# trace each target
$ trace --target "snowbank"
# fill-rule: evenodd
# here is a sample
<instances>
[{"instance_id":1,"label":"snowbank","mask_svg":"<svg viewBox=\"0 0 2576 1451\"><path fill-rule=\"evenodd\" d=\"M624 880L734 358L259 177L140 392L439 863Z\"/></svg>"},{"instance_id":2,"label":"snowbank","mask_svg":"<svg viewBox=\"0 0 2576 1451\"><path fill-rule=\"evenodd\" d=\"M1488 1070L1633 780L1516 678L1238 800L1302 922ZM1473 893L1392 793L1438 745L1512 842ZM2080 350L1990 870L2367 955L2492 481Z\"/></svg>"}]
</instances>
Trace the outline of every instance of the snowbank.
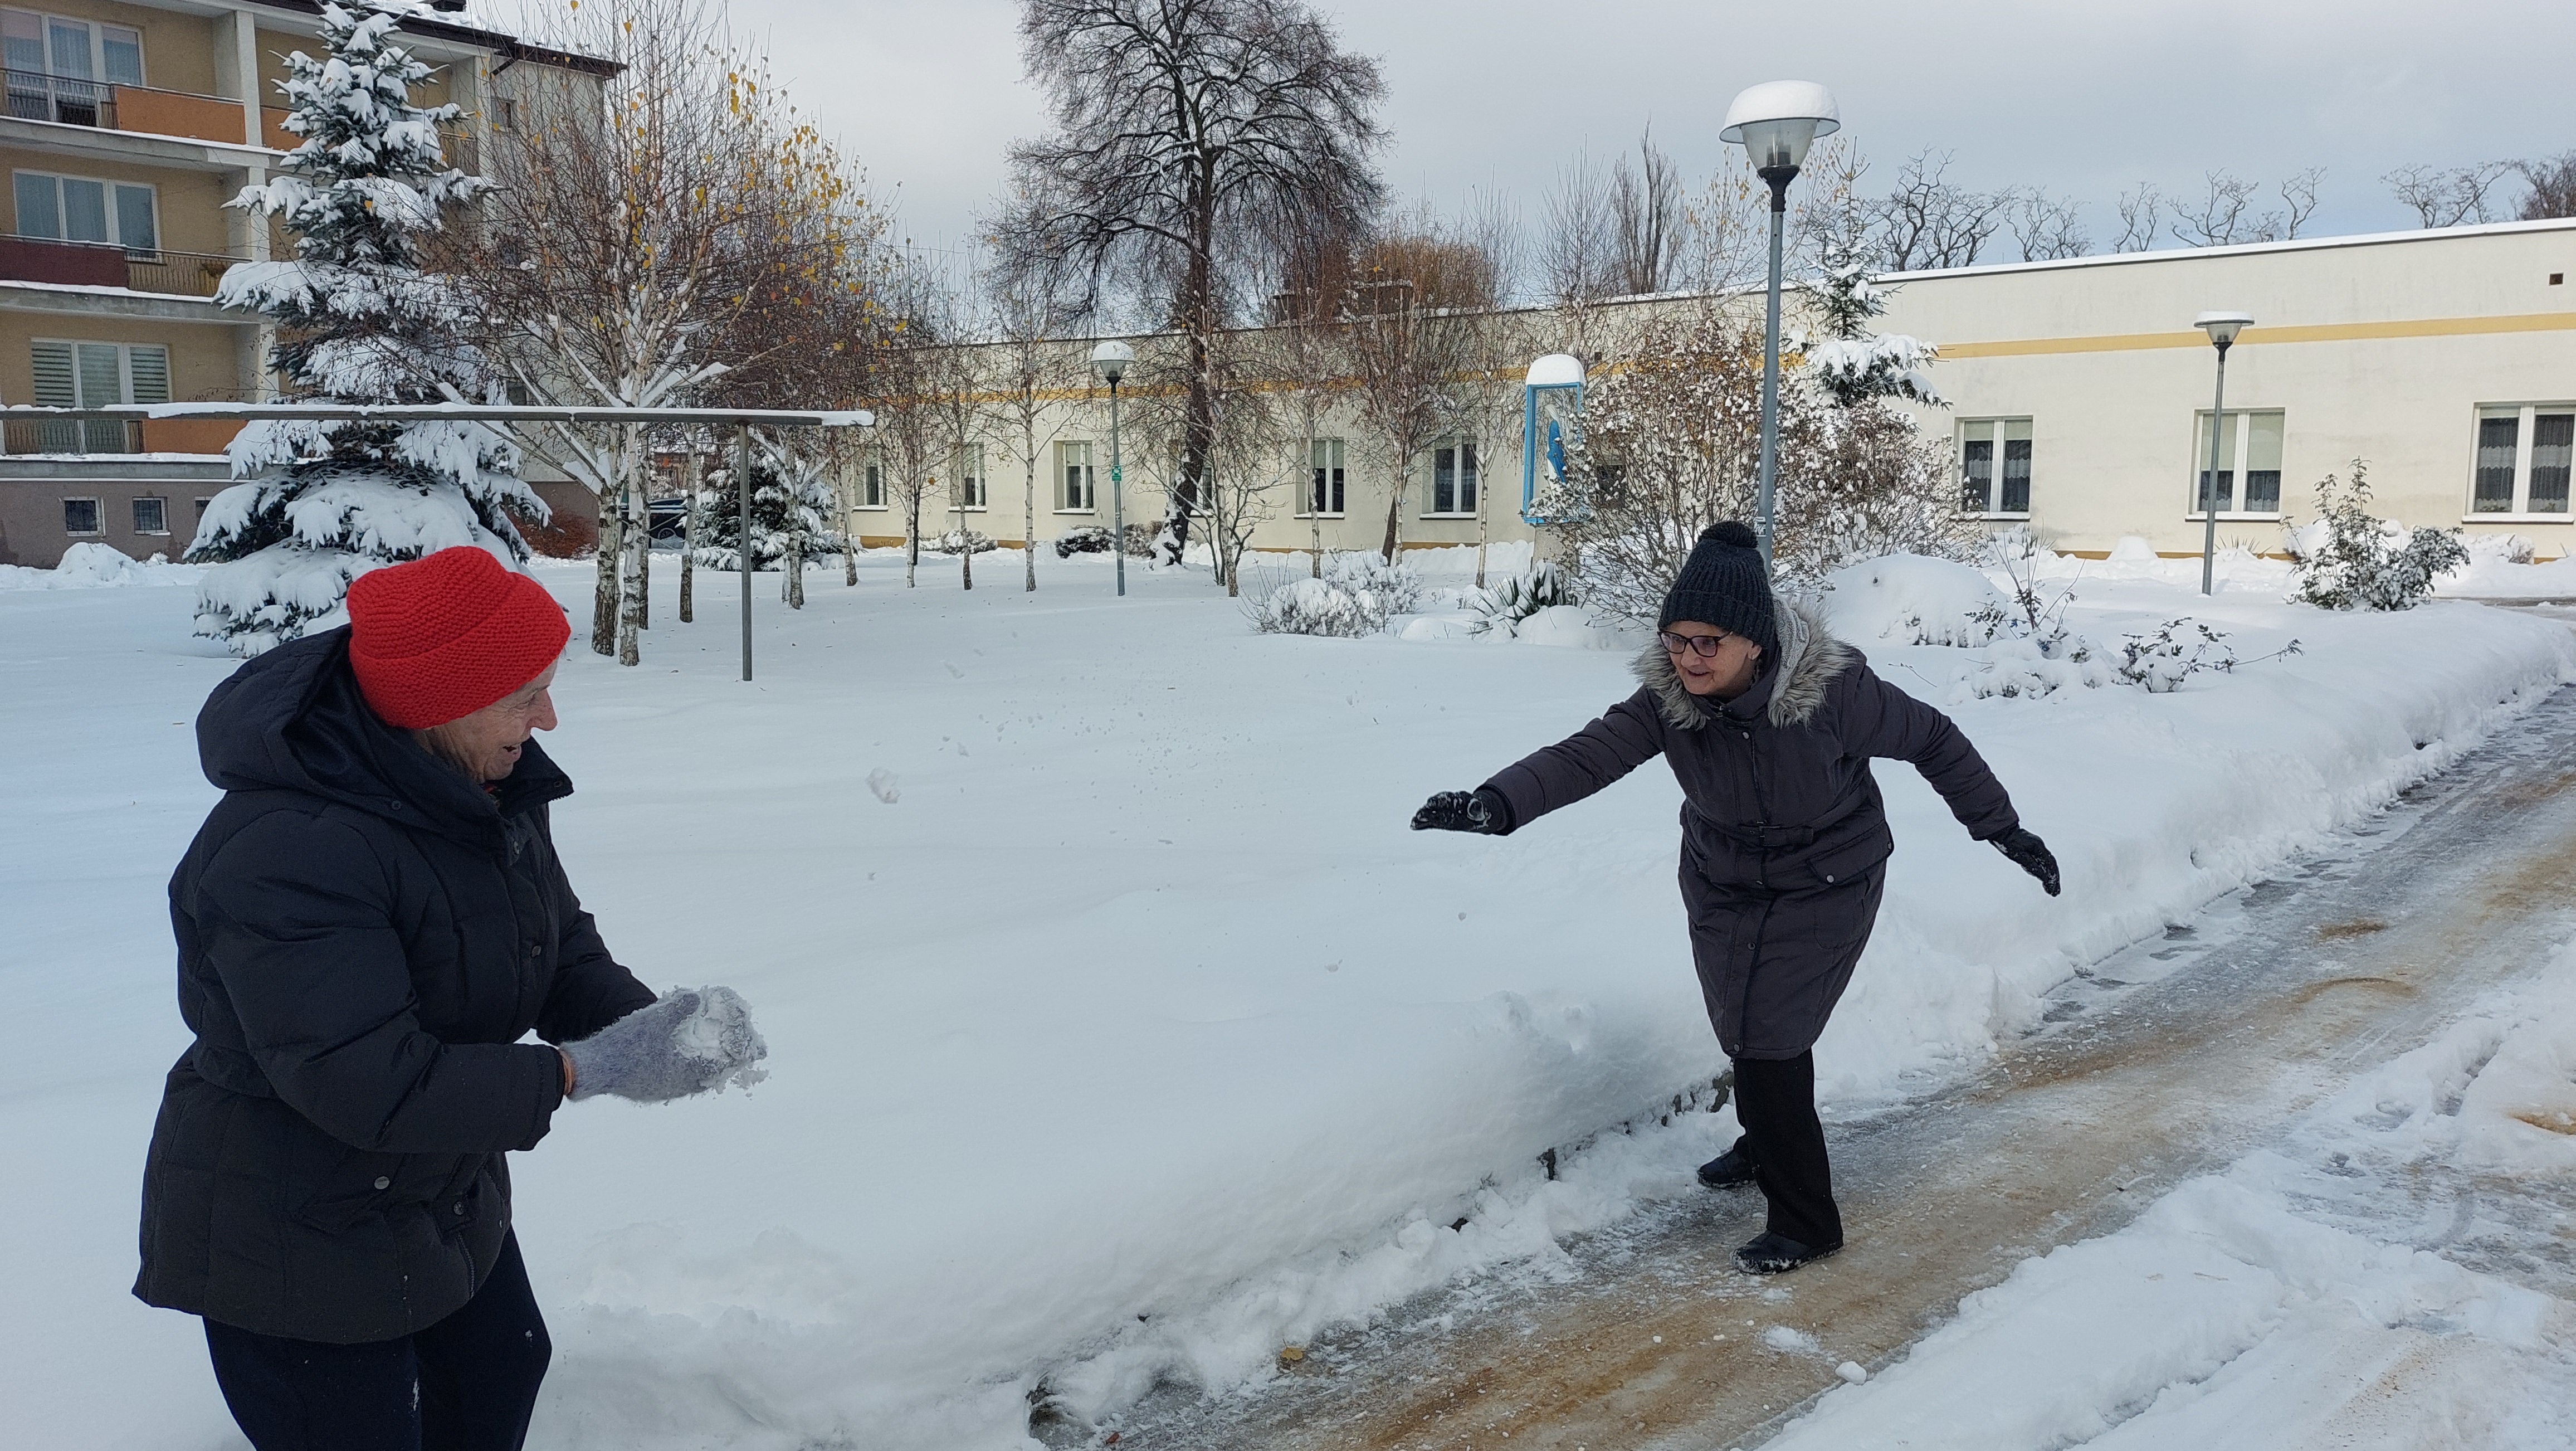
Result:
<instances>
[{"instance_id":1,"label":"snowbank","mask_svg":"<svg viewBox=\"0 0 2576 1451\"><path fill-rule=\"evenodd\" d=\"M2306 1117L2285 1146L2179 1187L2123 1231L2024 1262L2005 1283L1968 1297L1954 1318L1865 1385L1836 1389L1771 1445L1774 1451L1898 1445L1929 1451L2043 1451L2078 1443L2103 1451L2162 1448L2565 1446L2576 1427L2576 1366L2559 1350L2576 1330L2568 1303L2397 1242L2413 1214L2387 1186L2432 1171L2506 1176L2539 1202L2576 1177L2576 954L2563 953L2542 986L2501 1002L2355 1083ZM2500 1203L2478 1217L2547 1260L2564 1241Z\"/></svg>"},{"instance_id":2,"label":"snowbank","mask_svg":"<svg viewBox=\"0 0 2576 1451\"><path fill-rule=\"evenodd\" d=\"M1407 832L1412 807L1561 737L1634 688L1621 650L1464 648L1254 634L1202 574L1130 569L1128 598L1111 597L1107 559L1040 560L1038 593L984 575L971 595L931 568L907 591L899 556L866 554L856 590L818 570L800 615L757 580L758 680L737 680L733 575L699 573L696 626L672 620L667 578L638 671L574 650L558 683L555 752L582 788L553 815L568 866L611 943L649 982L733 985L758 1012L775 1076L752 1095L652 1108L584 1102L515 1167L519 1232L558 1346L535 1447L1022 1447L1031 1392L1097 1414L1164 1376L1224 1389L1269 1375L1277 1348L1478 1264L1551 1253L1554 1238L1671 1193L1732 1126L1725 1112L1658 1120L1717 1071L1672 886L1676 787L1657 765L1506 840ZM2191 613L2259 655L2296 635L2305 653L2155 695L2120 687L1965 701L1954 712L2065 864L2066 896L2053 900L1959 827L1907 768L1882 770L1898 845L1880 931L1818 1056L1828 1113L1843 1116L1978 1065L2074 967L2185 916L2442 765L2576 670L2576 633L2541 619L2455 602L2390 616L2323 616L2249 583L2207 600L2158 580L2083 577L2068 618L2095 639ZM30 1442L66 1448L217 1443L228 1433L193 1324L131 1302L133 1190L161 1074L180 1047L160 886L210 802L185 725L230 664L188 637L189 593L127 590L0 596L0 707L18 755L17 831L0 838L0 982L21 1005L19 1049L0 1062L0 1158L38 1185L0 1262L19 1313L0 1319L6 1421ZM1871 642L1881 672L1927 694L1967 649ZM576 613L587 608L588 565L535 567Z\"/></svg>"},{"instance_id":3,"label":"snowbank","mask_svg":"<svg viewBox=\"0 0 2576 1451\"><path fill-rule=\"evenodd\" d=\"M94 542L74 542L54 569L43 570L22 566L0 565L0 590L80 589L196 584L204 571L197 566L173 565L160 553L139 561L108 545Z\"/></svg>"}]
</instances>

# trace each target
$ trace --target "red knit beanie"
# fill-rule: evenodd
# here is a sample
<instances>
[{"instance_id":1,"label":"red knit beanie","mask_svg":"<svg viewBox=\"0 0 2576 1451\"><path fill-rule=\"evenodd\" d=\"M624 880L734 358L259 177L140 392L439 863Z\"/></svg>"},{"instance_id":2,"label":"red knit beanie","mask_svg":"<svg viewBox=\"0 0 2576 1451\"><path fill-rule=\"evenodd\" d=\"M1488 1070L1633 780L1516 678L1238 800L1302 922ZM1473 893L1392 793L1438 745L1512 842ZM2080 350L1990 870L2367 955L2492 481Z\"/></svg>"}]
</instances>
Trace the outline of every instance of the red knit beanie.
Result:
<instances>
[{"instance_id":1,"label":"red knit beanie","mask_svg":"<svg viewBox=\"0 0 2576 1451\"><path fill-rule=\"evenodd\" d=\"M506 569L484 549L464 545L439 551L419 560L357 576L346 595L351 624L349 658L366 701L383 720L398 729L421 729L449 722L493 704L540 675L562 653L571 631L564 611L535 579Z\"/></svg>"}]
</instances>

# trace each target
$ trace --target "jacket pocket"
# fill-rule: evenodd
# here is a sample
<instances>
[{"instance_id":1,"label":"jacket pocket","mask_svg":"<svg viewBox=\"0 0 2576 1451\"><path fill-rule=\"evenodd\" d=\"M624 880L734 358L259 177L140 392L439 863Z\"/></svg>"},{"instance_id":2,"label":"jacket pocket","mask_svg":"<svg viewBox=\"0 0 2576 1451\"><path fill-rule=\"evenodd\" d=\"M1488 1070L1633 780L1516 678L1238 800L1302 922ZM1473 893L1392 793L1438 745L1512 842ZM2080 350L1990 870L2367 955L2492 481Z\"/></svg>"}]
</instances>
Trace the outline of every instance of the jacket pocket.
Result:
<instances>
[{"instance_id":1,"label":"jacket pocket","mask_svg":"<svg viewBox=\"0 0 2576 1451\"><path fill-rule=\"evenodd\" d=\"M1884 823L1874 823L1848 840L1822 845L1801 863L1799 869L1815 887L1838 887L1851 884L1891 854L1894 846L1892 835Z\"/></svg>"},{"instance_id":2,"label":"jacket pocket","mask_svg":"<svg viewBox=\"0 0 2576 1451\"><path fill-rule=\"evenodd\" d=\"M338 1160L292 1210L297 1221L329 1233L343 1232L407 1198L418 1199L422 1185L406 1182L416 1170L415 1157L346 1148Z\"/></svg>"}]
</instances>

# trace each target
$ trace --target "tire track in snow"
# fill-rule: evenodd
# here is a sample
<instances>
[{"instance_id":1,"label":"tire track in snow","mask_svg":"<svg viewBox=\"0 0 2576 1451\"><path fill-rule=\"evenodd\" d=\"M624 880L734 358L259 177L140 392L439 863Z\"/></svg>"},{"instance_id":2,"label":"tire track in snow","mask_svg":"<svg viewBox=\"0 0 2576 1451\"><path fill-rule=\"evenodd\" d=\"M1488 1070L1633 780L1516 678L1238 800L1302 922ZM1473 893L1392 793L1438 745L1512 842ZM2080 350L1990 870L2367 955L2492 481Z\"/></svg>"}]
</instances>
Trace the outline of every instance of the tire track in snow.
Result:
<instances>
[{"instance_id":1,"label":"tire track in snow","mask_svg":"<svg viewBox=\"0 0 2576 1451\"><path fill-rule=\"evenodd\" d=\"M1502 1293L1508 1273L1416 1297L1370 1326L1322 1338L1292 1373L1258 1393L1206 1400L1190 1389L1161 1392L1102 1428L1038 1427L1056 1445L1099 1444L1114 1429L1121 1450L1264 1448L1703 1448L1757 1444L1835 1383L1840 1360L1878 1367L2026 1257L2118 1229L2179 1179L2229 1163L2352 1076L2423 1042L2480 994L2534 969L2576 920L2566 889L2576 870L2576 695L2558 692L2486 746L2339 842L2215 906L2194 924L2100 962L2054 996L2047 1023L1971 1083L1836 1133L1835 1166L1853 1243L1842 1254L1775 1283L1735 1273L1728 1253L1760 1226L1759 1196L1735 1190L1654 1206L1614 1229L1575 1243L1544 1285ZM1761 1348L1765 1325L1814 1335L1824 1352L1813 1357Z\"/></svg>"}]
</instances>

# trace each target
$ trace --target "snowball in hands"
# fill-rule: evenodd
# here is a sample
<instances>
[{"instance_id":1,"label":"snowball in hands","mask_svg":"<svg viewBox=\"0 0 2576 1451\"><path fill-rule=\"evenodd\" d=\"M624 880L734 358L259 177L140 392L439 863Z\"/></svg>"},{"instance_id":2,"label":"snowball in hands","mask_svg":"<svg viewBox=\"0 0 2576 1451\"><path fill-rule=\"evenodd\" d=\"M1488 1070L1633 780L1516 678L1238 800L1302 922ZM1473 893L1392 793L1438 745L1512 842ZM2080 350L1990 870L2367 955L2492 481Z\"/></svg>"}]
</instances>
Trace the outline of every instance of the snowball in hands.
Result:
<instances>
[{"instance_id":1,"label":"snowball in hands","mask_svg":"<svg viewBox=\"0 0 2576 1451\"><path fill-rule=\"evenodd\" d=\"M694 1095L737 1083L747 1088L768 1076L756 1064L767 1055L766 1044L752 1024L747 1004L729 987L711 986L696 990L675 989L586 1039L562 1045L574 1068L573 1099L608 1093L641 1102L660 1102Z\"/></svg>"}]
</instances>

